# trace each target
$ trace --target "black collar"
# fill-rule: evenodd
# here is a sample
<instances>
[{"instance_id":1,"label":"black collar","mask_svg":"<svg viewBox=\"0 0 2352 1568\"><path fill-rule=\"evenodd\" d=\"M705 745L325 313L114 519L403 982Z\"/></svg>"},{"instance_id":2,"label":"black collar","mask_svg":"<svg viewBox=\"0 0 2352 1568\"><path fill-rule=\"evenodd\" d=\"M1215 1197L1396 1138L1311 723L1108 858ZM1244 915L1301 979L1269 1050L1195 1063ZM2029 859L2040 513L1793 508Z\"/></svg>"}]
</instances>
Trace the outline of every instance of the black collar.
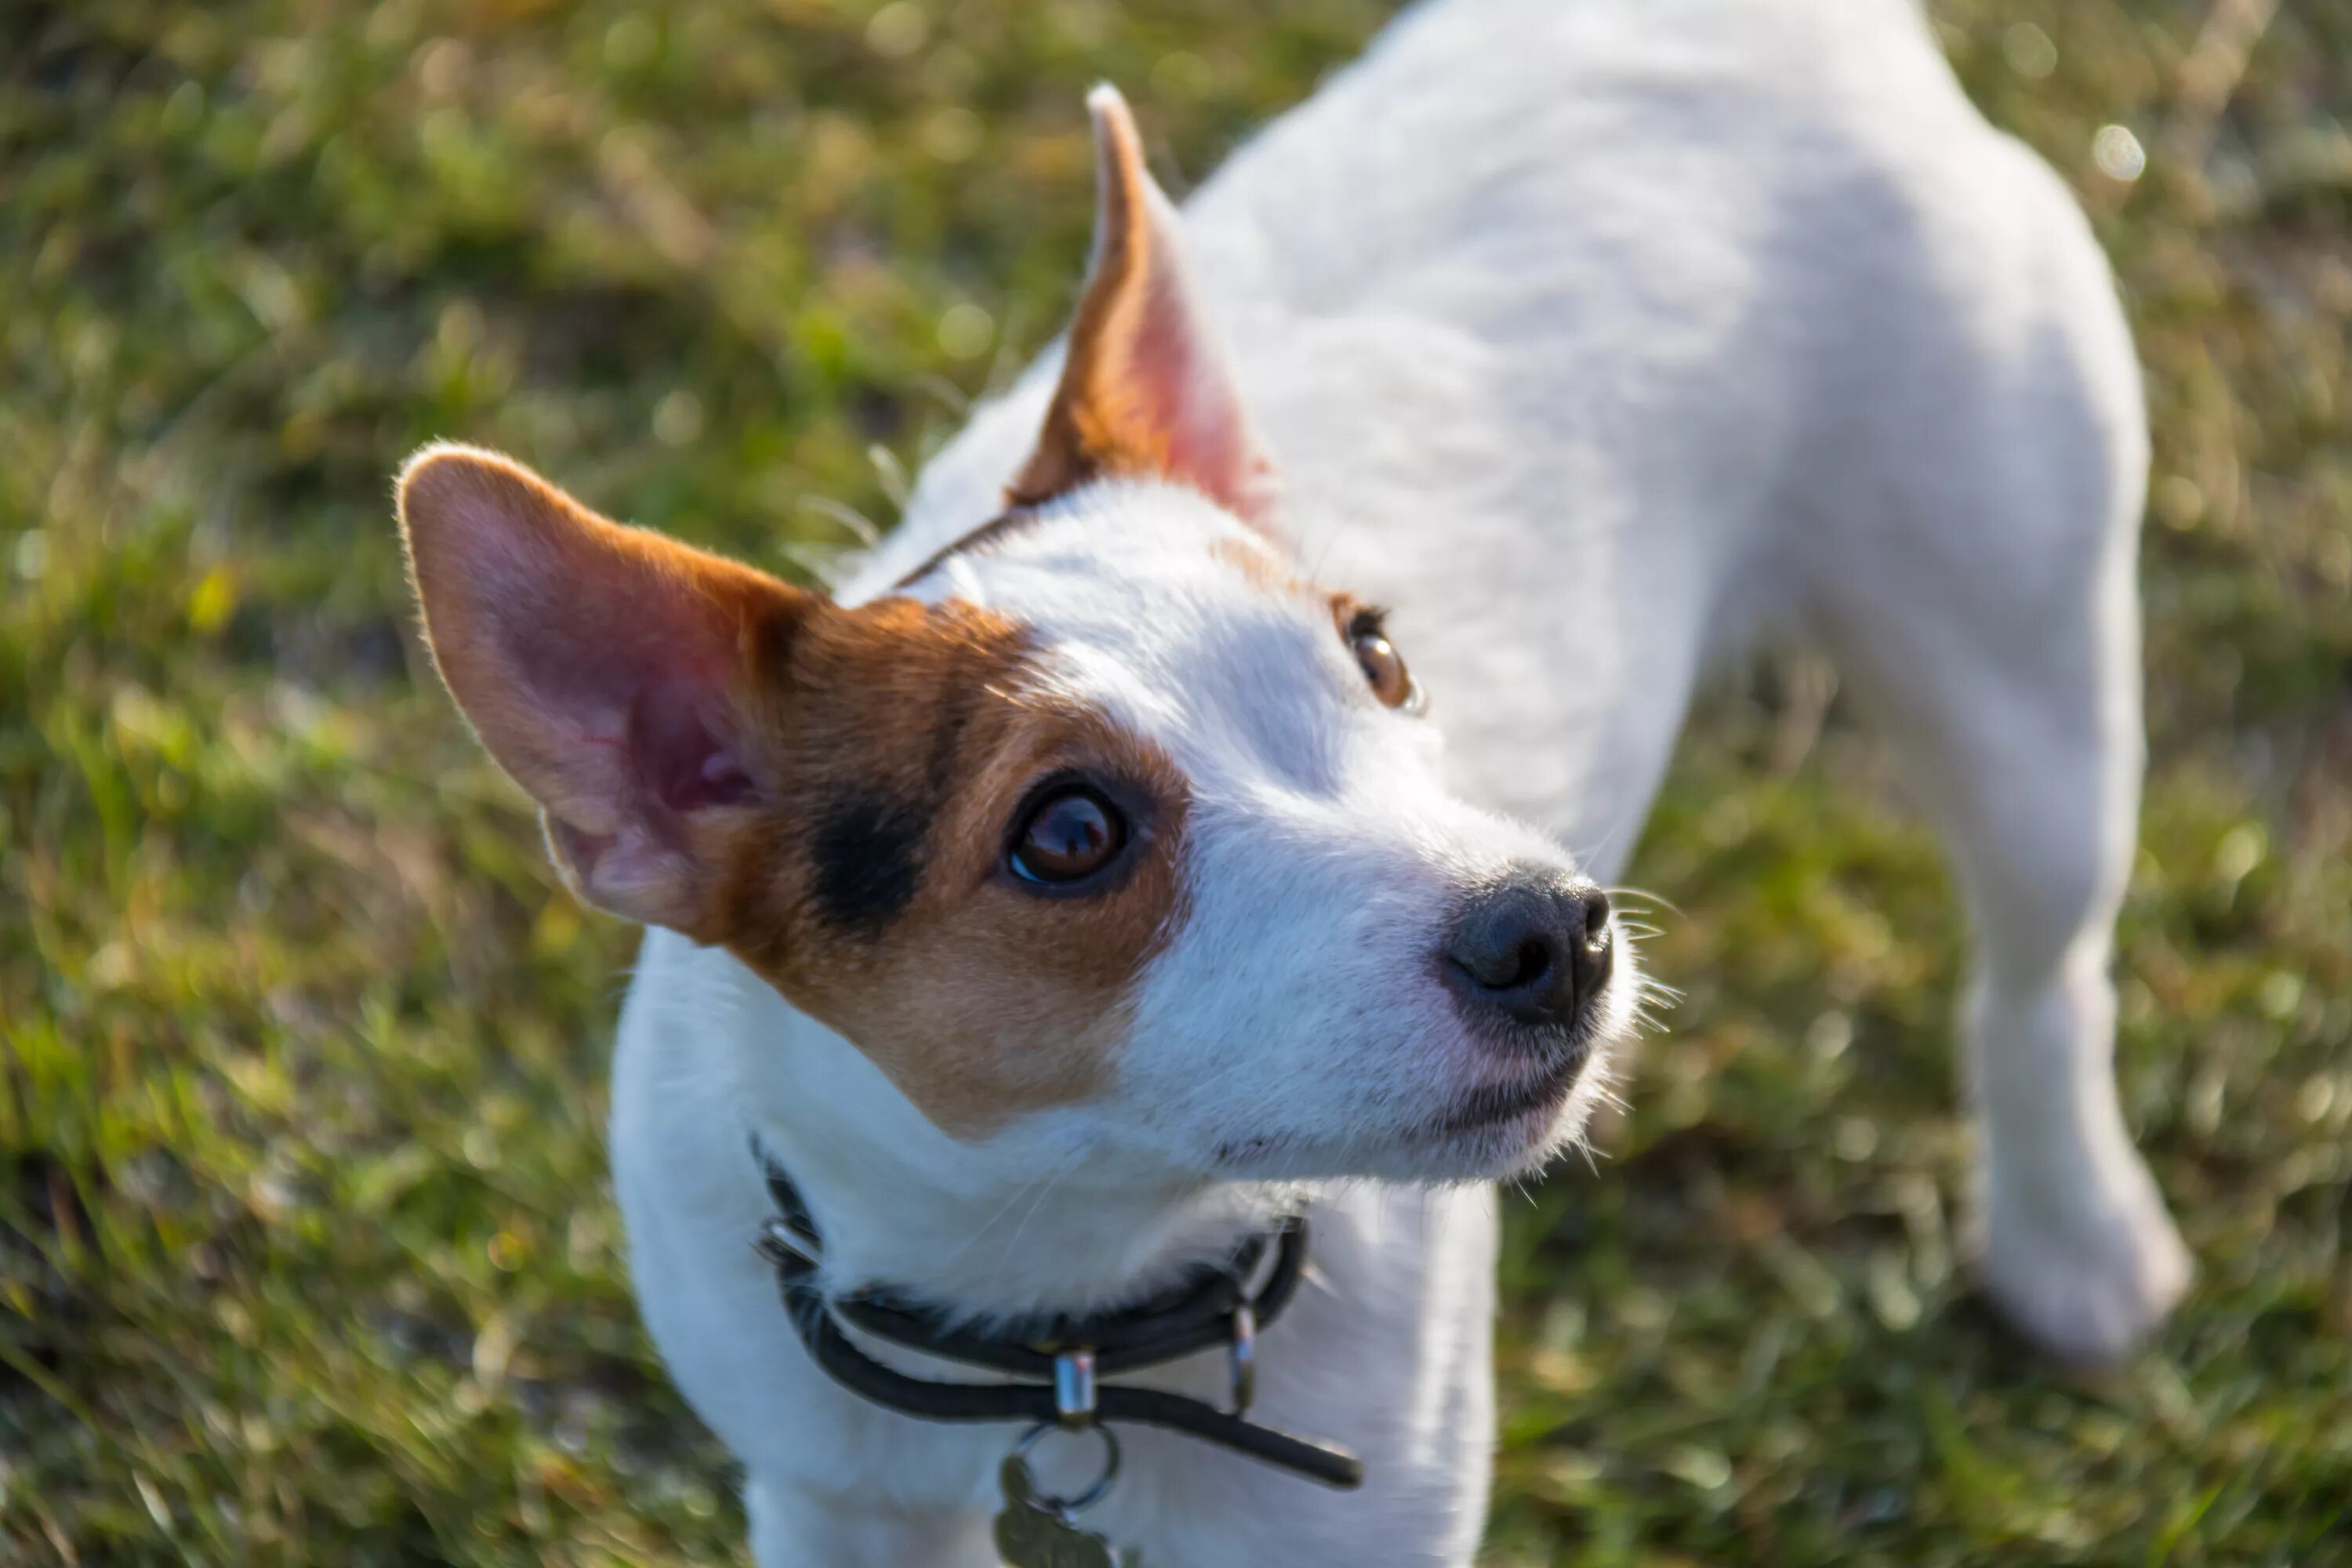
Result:
<instances>
[{"instance_id":1,"label":"black collar","mask_svg":"<svg viewBox=\"0 0 2352 1568\"><path fill-rule=\"evenodd\" d=\"M1293 1215L1247 1240L1225 1264L1205 1267L1139 1305L1079 1317L1055 1314L982 1333L930 1304L871 1286L828 1297L817 1280L823 1237L788 1174L755 1141L753 1146L777 1211L764 1225L755 1246L774 1268L788 1317L811 1356L835 1381L870 1401L904 1415L938 1422L1026 1421L1077 1426L1120 1421L1161 1426L1209 1441L1335 1487L1349 1489L1361 1484L1362 1463L1345 1451L1244 1420L1253 1390L1255 1332L1276 1319L1296 1294L1305 1266L1307 1226L1304 1215ZM1160 1389L1096 1384L1096 1376L1142 1370L1218 1346L1226 1349L1234 1377L1234 1410ZM887 1343L1006 1374L1013 1381L983 1384L934 1382L900 1373L866 1356L843 1331L842 1321Z\"/></svg>"}]
</instances>

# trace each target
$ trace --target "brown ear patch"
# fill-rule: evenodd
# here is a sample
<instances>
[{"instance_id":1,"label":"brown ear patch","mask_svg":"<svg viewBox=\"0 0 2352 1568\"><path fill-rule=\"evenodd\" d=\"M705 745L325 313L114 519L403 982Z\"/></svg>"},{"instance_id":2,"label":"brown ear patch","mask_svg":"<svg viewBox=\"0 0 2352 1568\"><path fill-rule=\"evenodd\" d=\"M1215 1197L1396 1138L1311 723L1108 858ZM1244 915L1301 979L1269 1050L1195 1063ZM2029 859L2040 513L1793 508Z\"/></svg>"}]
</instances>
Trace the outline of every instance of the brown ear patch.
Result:
<instances>
[{"instance_id":1,"label":"brown ear patch","mask_svg":"<svg viewBox=\"0 0 2352 1568\"><path fill-rule=\"evenodd\" d=\"M1098 205L1093 258L1069 335L1064 370L1037 447L1008 492L1014 505L1036 506L1104 473L1153 474L1167 468L1168 438L1127 381L1152 290L1170 287L1155 271L1171 265L1171 258L1155 257L1150 181L1133 120L1121 103L1114 113L1097 112Z\"/></svg>"},{"instance_id":2,"label":"brown ear patch","mask_svg":"<svg viewBox=\"0 0 2352 1568\"><path fill-rule=\"evenodd\" d=\"M1093 257L1067 337L1062 371L1035 447L1006 489L1013 508L1035 508L1091 480L1108 477L1157 477L1188 486L1255 524L1269 524L1277 510L1280 486L1270 455L1256 433L1191 277L1175 210L1150 176L1133 115L1117 91L1105 85L1088 96L1097 147L1098 201Z\"/></svg>"},{"instance_id":3,"label":"brown ear patch","mask_svg":"<svg viewBox=\"0 0 2352 1568\"><path fill-rule=\"evenodd\" d=\"M954 602L935 607L896 599L814 617L802 627L778 689L782 799L792 803L737 849L727 945L793 1003L856 1043L933 1122L956 1137L980 1136L1021 1113L1086 1099L1103 1088L1139 976L1182 914L1181 852L1189 793L1181 774L1159 750L1089 709L1041 691L1026 635L994 614ZM1136 807L1130 867L1102 891L1079 898L1040 898L1004 871L1003 852L1013 818L1038 780L1066 771L1104 779Z\"/></svg>"}]
</instances>

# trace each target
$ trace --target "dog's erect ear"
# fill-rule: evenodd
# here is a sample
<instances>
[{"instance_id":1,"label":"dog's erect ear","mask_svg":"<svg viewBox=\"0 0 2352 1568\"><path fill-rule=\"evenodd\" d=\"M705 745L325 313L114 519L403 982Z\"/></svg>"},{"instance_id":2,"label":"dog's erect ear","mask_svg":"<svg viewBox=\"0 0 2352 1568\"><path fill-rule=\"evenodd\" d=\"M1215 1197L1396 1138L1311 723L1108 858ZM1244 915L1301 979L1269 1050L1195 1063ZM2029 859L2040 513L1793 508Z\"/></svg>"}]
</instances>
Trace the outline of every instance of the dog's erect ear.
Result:
<instances>
[{"instance_id":1,"label":"dog's erect ear","mask_svg":"<svg viewBox=\"0 0 2352 1568\"><path fill-rule=\"evenodd\" d=\"M1090 93L1099 187L1097 228L1089 270L1070 332L1062 374L1036 448L1008 490L1014 504L1037 505L1094 478L1153 474L1192 486L1255 524L1270 524L1279 499L1276 472L1244 411L1223 353L1199 303L1183 256L1178 215L1145 168L1138 131L1117 89L1103 85Z\"/></svg>"},{"instance_id":2,"label":"dog's erect ear","mask_svg":"<svg viewBox=\"0 0 2352 1568\"><path fill-rule=\"evenodd\" d=\"M412 458L398 479L399 517L432 650L445 681L488 750L542 807L554 858L584 899L625 917L716 941L714 866L726 827L763 799L758 715L763 667L819 599L751 569L600 518L521 466L478 449L437 445Z\"/></svg>"}]
</instances>

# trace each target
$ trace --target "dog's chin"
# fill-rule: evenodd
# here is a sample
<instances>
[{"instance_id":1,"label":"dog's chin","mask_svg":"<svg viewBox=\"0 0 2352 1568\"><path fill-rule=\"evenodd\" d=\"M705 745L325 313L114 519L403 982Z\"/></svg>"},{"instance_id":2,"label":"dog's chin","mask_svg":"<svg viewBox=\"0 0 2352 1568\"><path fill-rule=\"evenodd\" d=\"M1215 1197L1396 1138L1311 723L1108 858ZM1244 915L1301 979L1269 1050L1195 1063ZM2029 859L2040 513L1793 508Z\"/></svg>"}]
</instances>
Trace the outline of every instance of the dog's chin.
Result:
<instances>
[{"instance_id":1,"label":"dog's chin","mask_svg":"<svg viewBox=\"0 0 2352 1568\"><path fill-rule=\"evenodd\" d=\"M1513 1089L1475 1091L1454 1111L1402 1139L1402 1178L1431 1182L1504 1179L1534 1174L1577 1140L1590 1118L1593 1093L1586 1088L1591 1064L1582 1064L1575 1070Z\"/></svg>"},{"instance_id":2,"label":"dog's chin","mask_svg":"<svg viewBox=\"0 0 2352 1568\"><path fill-rule=\"evenodd\" d=\"M1536 1070L1524 1079L1466 1088L1426 1119L1400 1128L1354 1137L1310 1138L1285 1133L1233 1141L1219 1147L1216 1173L1256 1179L1370 1179L1433 1185L1507 1179L1533 1174L1578 1141L1600 1099L1605 1078L1605 1052L1596 1047L1552 1068Z\"/></svg>"}]
</instances>

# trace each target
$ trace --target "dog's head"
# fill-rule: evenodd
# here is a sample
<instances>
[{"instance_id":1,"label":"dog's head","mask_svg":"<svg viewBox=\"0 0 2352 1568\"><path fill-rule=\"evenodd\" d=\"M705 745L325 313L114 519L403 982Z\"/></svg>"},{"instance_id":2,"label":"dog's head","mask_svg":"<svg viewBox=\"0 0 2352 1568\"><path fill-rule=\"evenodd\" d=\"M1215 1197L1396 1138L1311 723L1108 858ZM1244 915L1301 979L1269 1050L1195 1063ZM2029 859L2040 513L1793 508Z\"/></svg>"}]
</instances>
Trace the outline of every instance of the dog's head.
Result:
<instances>
[{"instance_id":1,"label":"dog's head","mask_svg":"<svg viewBox=\"0 0 2352 1568\"><path fill-rule=\"evenodd\" d=\"M1094 259L1041 434L1005 487L1005 513L882 597L847 607L745 567L599 518L509 460L460 447L428 448L401 476L400 513L437 664L488 748L542 805L553 858L589 902L726 948L858 1047L943 1131L970 1143L1071 1141L1161 1170L1247 1177L1357 1174L1447 1179L1501 1173L1538 1162L1580 1127L1639 988L1602 897L1547 839L1450 795L1421 689L1375 608L1303 576L1286 549L1279 489L1186 277L1173 210L1149 179L1125 106L1108 91L1094 100L1104 193Z\"/></svg>"}]
</instances>

